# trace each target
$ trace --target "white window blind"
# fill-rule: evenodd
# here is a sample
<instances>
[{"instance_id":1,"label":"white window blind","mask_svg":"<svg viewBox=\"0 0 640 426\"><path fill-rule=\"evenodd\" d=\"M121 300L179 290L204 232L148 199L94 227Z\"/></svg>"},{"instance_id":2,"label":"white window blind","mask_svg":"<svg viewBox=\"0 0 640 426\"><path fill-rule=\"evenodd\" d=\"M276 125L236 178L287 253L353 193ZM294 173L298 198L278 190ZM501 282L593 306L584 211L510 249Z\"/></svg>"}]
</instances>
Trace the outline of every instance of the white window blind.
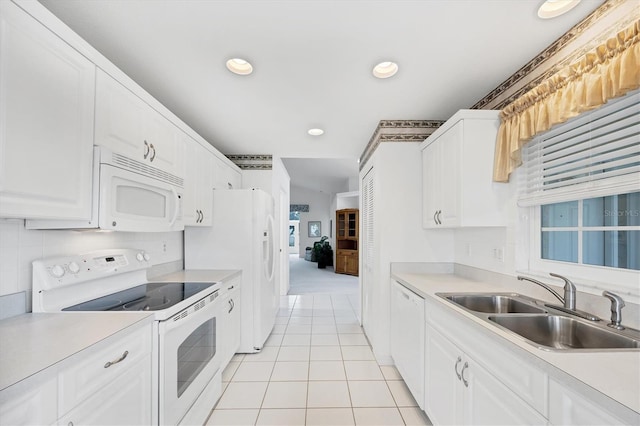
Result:
<instances>
[{"instance_id":1,"label":"white window blind","mask_svg":"<svg viewBox=\"0 0 640 426\"><path fill-rule=\"evenodd\" d=\"M519 205L528 206L568 201L632 192L640 190L640 92L636 92L610 102L595 110L581 115L533 139L522 151L524 173L521 175Z\"/></svg>"}]
</instances>

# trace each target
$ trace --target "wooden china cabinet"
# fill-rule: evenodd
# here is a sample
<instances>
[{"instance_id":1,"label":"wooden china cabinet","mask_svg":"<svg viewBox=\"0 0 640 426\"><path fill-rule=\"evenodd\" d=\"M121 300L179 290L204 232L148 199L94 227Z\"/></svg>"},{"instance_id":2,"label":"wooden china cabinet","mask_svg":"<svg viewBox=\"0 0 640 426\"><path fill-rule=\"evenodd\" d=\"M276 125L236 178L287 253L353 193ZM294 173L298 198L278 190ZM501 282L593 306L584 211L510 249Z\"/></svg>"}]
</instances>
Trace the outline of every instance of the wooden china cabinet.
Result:
<instances>
[{"instance_id":1,"label":"wooden china cabinet","mask_svg":"<svg viewBox=\"0 0 640 426\"><path fill-rule=\"evenodd\" d=\"M358 276L359 254L358 256L359 234L359 213L358 209L344 209L336 211L336 255L335 272L340 273Z\"/></svg>"}]
</instances>

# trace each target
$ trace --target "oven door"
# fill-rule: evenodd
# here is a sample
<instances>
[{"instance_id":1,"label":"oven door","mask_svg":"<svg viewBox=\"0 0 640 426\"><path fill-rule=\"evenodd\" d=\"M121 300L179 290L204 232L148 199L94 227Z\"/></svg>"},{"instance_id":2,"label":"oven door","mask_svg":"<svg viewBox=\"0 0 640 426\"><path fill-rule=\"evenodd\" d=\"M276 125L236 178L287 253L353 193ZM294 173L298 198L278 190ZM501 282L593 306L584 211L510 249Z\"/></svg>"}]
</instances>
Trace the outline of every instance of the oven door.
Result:
<instances>
[{"instance_id":1,"label":"oven door","mask_svg":"<svg viewBox=\"0 0 640 426\"><path fill-rule=\"evenodd\" d=\"M180 188L159 180L106 164L100 164L100 173L99 227L102 229L143 232L162 232L183 230L184 226L182 220Z\"/></svg>"},{"instance_id":2,"label":"oven door","mask_svg":"<svg viewBox=\"0 0 640 426\"><path fill-rule=\"evenodd\" d=\"M221 341L220 321L222 317L221 304L217 292L201 301L159 324L159 424L168 425L178 424L219 369L221 352L219 345ZM197 305L205 305L197 309Z\"/></svg>"}]
</instances>

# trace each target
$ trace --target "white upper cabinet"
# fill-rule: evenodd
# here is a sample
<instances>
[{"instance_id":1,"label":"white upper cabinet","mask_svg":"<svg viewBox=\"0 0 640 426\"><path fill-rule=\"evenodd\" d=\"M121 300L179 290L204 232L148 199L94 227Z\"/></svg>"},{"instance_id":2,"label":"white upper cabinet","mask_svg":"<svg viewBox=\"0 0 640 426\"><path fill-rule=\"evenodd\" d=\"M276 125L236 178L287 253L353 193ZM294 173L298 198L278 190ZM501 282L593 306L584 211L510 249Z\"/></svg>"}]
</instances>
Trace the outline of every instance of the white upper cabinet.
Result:
<instances>
[{"instance_id":1,"label":"white upper cabinet","mask_svg":"<svg viewBox=\"0 0 640 426\"><path fill-rule=\"evenodd\" d=\"M63 219L89 219L91 214L91 198L95 72L94 64L13 3L8 1L0 1L0 217Z\"/></svg>"},{"instance_id":2,"label":"white upper cabinet","mask_svg":"<svg viewBox=\"0 0 640 426\"><path fill-rule=\"evenodd\" d=\"M183 202L183 219L185 226L211 226L212 222L214 161L216 160L216 156L191 138L185 134L182 139L185 145L187 162L185 172L185 190Z\"/></svg>"},{"instance_id":3,"label":"white upper cabinet","mask_svg":"<svg viewBox=\"0 0 640 426\"><path fill-rule=\"evenodd\" d=\"M228 165L221 159L216 156L215 158L214 177L214 189L241 189L241 173L237 170Z\"/></svg>"},{"instance_id":4,"label":"white upper cabinet","mask_svg":"<svg viewBox=\"0 0 640 426\"><path fill-rule=\"evenodd\" d=\"M97 70L96 82L95 144L109 148L114 152L180 177L184 176L184 146L181 139L179 129L127 88L101 70Z\"/></svg>"},{"instance_id":5,"label":"white upper cabinet","mask_svg":"<svg viewBox=\"0 0 640 426\"><path fill-rule=\"evenodd\" d=\"M492 176L495 143L499 124L498 111L468 110L461 110L445 123L421 145L422 156L423 228L439 228L499 226L506 226L505 206L509 198L509 184L493 183Z\"/></svg>"}]
</instances>

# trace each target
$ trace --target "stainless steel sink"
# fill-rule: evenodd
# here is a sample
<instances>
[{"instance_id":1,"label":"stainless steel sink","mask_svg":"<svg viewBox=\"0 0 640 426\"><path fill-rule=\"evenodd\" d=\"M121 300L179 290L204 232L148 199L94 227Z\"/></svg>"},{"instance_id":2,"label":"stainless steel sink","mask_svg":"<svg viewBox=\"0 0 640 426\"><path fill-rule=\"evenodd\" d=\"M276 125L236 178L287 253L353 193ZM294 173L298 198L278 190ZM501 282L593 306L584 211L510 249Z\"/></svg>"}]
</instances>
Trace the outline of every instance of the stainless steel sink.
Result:
<instances>
[{"instance_id":1,"label":"stainless steel sink","mask_svg":"<svg viewBox=\"0 0 640 426\"><path fill-rule=\"evenodd\" d=\"M571 349L629 349L640 348L640 340L635 339L598 326L592 325L583 321L559 315L497 315L488 317L489 320L539 345L547 348L564 350Z\"/></svg>"},{"instance_id":2,"label":"stainless steel sink","mask_svg":"<svg viewBox=\"0 0 640 426\"><path fill-rule=\"evenodd\" d=\"M621 331L607 327L603 322L589 321L572 316L539 300L515 293L437 293L438 296L466 310L475 316L491 324L523 337L528 343L545 350L562 351L587 351L640 350L640 332L629 328Z\"/></svg>"},{"instance_id":3,"label":"stainless steel sink","mask_svg":"<svg viewBox=\"0 0 640 426\"><path fill-rule=\"evenodd\" d=\"M523 296L515 294L441 294L442 297L471 311L491 314L510 313L543 313L548 312L543 308L535 305L534 301Z\"/></svg>"}]
</instances>

